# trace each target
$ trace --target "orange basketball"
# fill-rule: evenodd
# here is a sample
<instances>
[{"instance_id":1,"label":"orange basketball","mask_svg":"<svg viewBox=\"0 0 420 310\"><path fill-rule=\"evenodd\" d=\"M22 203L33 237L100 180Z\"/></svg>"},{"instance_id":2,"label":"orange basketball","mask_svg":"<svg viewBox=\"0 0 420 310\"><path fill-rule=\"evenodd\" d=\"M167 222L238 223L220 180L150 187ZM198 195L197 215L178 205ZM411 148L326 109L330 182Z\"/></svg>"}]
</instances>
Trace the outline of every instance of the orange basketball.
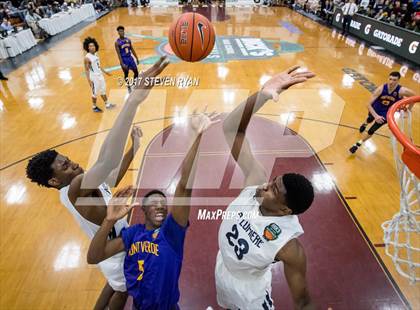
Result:
<instances>
[{"instance_id":1,"label":"orange basketball","mask_svg":"<svg viewBox=\"0 0 420 310\"><path fill-rule=\"evenodd\" d=\"M200 61L209 55L213 48L215 43L215 32L213 26L207 18L197 13L185 13L180 16L171 26L169 30L169 42L174 54L185 61L192 62Z\"/></svg>"}]
</instances>

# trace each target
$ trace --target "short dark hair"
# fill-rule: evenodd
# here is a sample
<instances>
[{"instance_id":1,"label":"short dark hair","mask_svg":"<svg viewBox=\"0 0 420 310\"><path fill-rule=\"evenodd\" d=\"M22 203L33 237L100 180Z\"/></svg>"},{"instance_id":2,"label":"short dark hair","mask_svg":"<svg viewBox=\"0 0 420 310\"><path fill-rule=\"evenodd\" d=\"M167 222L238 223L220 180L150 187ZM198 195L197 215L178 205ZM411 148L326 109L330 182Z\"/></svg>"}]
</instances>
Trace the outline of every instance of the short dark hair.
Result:
<instances>
[{"instance_id":1,"label":"short dark hair","mask_svg":"<svg viewBox=\"0 0 420 310\"><path fill-rule=\"evenodd\" d=\"M51 166L58 154L55 150L46 150L39 153L30 159L26 168L26 174L29 179L33 182L37 183L38 185L48 187L52 187L47 183L53 176L53 170Z\"/></svg>"},{"instance_id":2,"label":"short dark hair","mask_svg":"<svg viewBox=\"0 0 420 310\"><path fill-rule=\"evenodd\" d=\"M89 44L92 43L95 45L96 49L97 52L99 50L99 46L95 38L90 37L86 37L88 38L85 38L83 43L83 47L86 52L89 52Z\"/></svg>"},{"instance_id":3,"label":"short dark hair","mask_svg":"<svg viewBox=\"0 0 420 310\"><path fill-rule=\"evenodd\" d=\"M393 72L392 72L388 75L390 76L397 77L399 80L401 78L401 74L399 72L395 71Z\"/></svg>"},{"instance_id":4,"label":"short dark hair","mask_svg":"<svg viewBox=\"0 0 420 310\"><path fill-rule=\"evenodd\" d=\"M311 205L314 199L314 192L313 187L311 183L307 178L302 175L295 173L288 173L284 174L282 178L284 186L286 190L286 203L288 207L292 210L292 214L300 214L307 210Z\"/></svg>"},{"instance_id":5,"label":"short dark hair","mask_svg":"<svg viewBox=\"0 0 420 310\"><path fill-rule=\"evenodd\" d=\"M162 191L155 189L150 191L146 194L144 196L142 200L142 206L146 206L146 204L147 198L155 194L158 194L164 197L165 199L166 197L166 196Z\"/></svg>"},{"instance_id":6,"label":"short dark hair","mask_svg":"<svg viewBox=\"0 0 420 310\"><path fill-rule=\"evenodd\" d=\"M119 29L125 30L125 28L124 27L120 25L120 26L117 27L117 31L121 30Z\"/></svg>"}]
</instances>

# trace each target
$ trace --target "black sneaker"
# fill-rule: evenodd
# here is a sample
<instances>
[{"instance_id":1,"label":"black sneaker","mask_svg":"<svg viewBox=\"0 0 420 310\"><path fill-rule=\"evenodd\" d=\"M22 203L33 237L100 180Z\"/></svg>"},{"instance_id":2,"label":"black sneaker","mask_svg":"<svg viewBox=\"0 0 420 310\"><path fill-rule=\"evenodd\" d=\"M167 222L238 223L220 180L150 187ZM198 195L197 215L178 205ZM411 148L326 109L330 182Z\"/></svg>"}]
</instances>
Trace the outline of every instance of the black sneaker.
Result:
<instances>
[{"instance_id":1,"label":"black sneaker","mask_svg":"<svg viewBox=\"0 0 420 310\"><path fill-rule=\"evenodd\" d=\"M354 145L349 149L350 153L354 154L358 149L358 146L356 145Z\"/></svg>"},{"instance_id":2,"label":"black sneaker","mask_svg":"<svg viewBox=\"0 0 420 310\"><path fill-rule=\"evenodd\" d=\"M359 129L359 132L362 133L364 132L367 126L366 124L362 124Z\"/></svg>"},{"instance_id":3,"label":"black sneaker","mask_svg":"<svg viewBox=\"0 0 420 310\"><path fill-rule=\"evenodd\" d=\"M96 106L94 107L93 108L93 112L97 112L98 113L103 112L103 110Z\"/></svg>"}]
</instances>

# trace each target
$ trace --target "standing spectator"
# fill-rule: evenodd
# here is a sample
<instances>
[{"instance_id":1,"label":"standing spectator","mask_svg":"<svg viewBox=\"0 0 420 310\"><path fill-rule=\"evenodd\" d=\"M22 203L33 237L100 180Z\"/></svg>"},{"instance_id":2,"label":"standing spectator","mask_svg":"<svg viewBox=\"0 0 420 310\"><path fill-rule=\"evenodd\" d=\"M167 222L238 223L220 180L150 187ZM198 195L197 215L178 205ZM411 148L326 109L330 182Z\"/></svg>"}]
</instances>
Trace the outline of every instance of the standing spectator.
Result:
<instances>
[{"instance_id":1,"label":"standing spectator","mask_svg":"<svg viewBox=\"0 0 420 310\"><path fill-rule=\"evenodd\" d=\"M350 0L350 2L348 2L344 5L342 9L343 13L343 27L342 34L348 34L351 20L352 20L352 16L357 12L358 8L356 4L355 5L355 0Z\"/></svg>"},{"instance_id":2,"label":"standing spectator","mask_svg":"<svg viewBox=\"0 0 420 310\"><path fill-rule=\"evenodd\" d=\"M334 2L330 0L328 0L326 3L325 9L324 9L326 21L328 22L326 23L330 25L332 24L334 11L335 9Z\"/></svg>"}]
</instances>

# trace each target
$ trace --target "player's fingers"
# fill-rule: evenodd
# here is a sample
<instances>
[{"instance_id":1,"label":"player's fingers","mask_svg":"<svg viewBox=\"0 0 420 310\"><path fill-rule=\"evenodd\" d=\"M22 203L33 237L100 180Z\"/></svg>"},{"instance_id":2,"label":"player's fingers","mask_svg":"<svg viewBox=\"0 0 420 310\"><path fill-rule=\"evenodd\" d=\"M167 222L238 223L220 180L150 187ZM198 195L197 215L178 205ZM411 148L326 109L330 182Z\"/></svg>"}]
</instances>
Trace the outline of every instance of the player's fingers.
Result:
<instances>
[{"instance_id":1,"label":"player's fingers","mask_svg":"<svg viewBox=\"0 0 420 310\"><path fill-rule=\"evenodd\" d=\"M290 86L301 83L305 82L308 79L305 77L299 77L292 79L292 80L290 84Z\"/></svg>"},{"instance_id":2,"label":"player's fingers","mask_svg":"<svg viewBox=\"0 0 420 310\"><path fill-rule=\"evenodd\" d=\"M215 111L212 112L207 116L211 119L215 117L216 114L217 116L217 112Z\"/></svg>"},{"instance_id":3,"label":"player's fingers","mask_svg":"<svg viewBox=\"0 0 420 310\"><path fill-rule=\"evenodd\" d=\"M134 191L134 188L132 186L128 186L126 187L125 187L119 191L117 192L115 196L120 197L128 197L132 195Z\"/></svg>"},{"instance_id":4,"label":"player's fingers","mask_svg":"<svg viewBox=\"0 0 420 310\"><path fill-rule=\"evenodd\" d=\"M165 60L156 70L156 71L153 72L153 76L158 76L169 64L170 63L169 60Z\"/></svg>"},{"instance_id":5,"label":"player's fingers","mask_svg":"<svg viewBox=\"0 0 420 310\"><path fill-rule=\"evenodd\" d=\"M135 204L128 205L127 208L127 213L133 209L134 207L139 206L141 205L137 203L133 203Z\"/></svg>"},{"instance_id":6,"label":"player's fingers","mask_svg":"<svg viewBox=\"0 0 420 310\"><path fill-rule=\"evenodd\" d=\"M311 78L315 76L315 74L311 72L307 71L303 72L294 72L291 74L292 78L300 78L304 77L307 78Z\"/></svg>"},{"instance_id":7,"label":"player's fingers","mask_svg":"<svg viewBox=\"0 0 420 310\"><path fill-rule=\"evenodd\" d=\"M220 117L221 115L221 113L213 112L212 115L211 115L208 117L212 120L214 120Z\"/></svg>"},{"instance_id":8,"label":"player's fingers","mask_svg":"<svg viewBox=\"0 0 420 310\"><path fill-rule=\"evenodd\" d=\"M298 65L294 66L293 66L287 69L286 72L289 74L293 72L299 68L301 67Z\"/></svg>"}]
</instances>

